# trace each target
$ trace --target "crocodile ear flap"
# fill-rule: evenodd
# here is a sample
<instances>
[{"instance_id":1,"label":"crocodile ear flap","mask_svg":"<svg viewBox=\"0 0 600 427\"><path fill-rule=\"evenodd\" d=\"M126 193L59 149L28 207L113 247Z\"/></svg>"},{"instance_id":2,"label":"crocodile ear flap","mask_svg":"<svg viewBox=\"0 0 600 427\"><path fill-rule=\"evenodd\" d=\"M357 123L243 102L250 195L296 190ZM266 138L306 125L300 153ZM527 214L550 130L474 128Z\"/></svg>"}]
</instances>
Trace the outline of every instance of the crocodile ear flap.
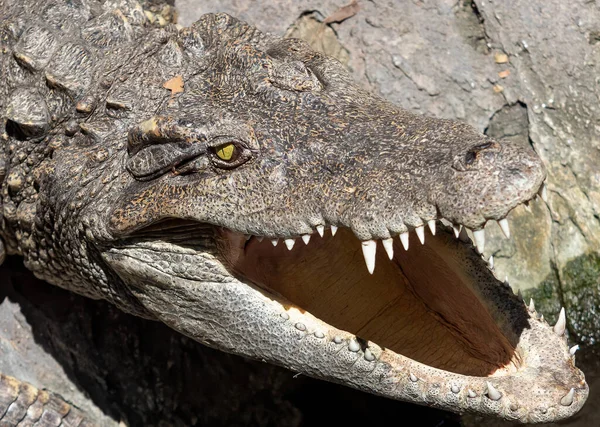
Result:
<instances>
[{"instance_id":1,"label":"crocodile ear flap","mask_svg":"<svg viewBox=\"0 0 600 427\"><path fill-rule=\"evenodd\" d=\"M154 117L132 128L128 136L128 150L129 158L127 162L127 169L136 179L144 181L153 179L175 168L183 162L206 152L206 145L201 143L189 131L170 119L162 117Z\"/></svg>"}]
</instances>

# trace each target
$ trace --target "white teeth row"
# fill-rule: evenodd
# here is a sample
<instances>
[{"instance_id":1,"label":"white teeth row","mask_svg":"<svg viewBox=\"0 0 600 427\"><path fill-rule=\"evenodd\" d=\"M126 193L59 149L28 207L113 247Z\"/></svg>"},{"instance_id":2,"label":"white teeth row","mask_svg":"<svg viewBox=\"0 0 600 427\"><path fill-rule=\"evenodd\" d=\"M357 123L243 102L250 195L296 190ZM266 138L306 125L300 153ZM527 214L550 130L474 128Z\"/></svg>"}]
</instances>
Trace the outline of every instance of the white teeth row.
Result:
<instances>
[{"instance_id":1,"label":"white teeth row","mask_svg":"<svg viewBox=\"0 0 600 427\"><path fill-rule=\"evenodd\" d=\"M292 250L295 244L296 238L288 238L283 240L288 250ZM325 225L319 225L315 227L317 232L321 237L324 237L325 229ZM311 234L307 234L300 236L305 245L309 244L311 238ZM261 243L264 238L263 236L259 236L245 235L247 241L254 237ZM280 238L274 238L270 240L272 245L275 247L278 245ZM337 233L338 227L331 225L331 235L333 236Z\"/></svg>"},{"instance_id":2,"label":"white teeth row","mask_svg":"<svg viewBox=\"0 0 600 427\"><path fill-rule=\"evenodd\" d=\"M361 241L363 255L367 268L370 274L373 274L375 266L377 244L376 240ZM393 238L381 239L381 241L383 246L389 259L393 259L394 254L393 243ZM406 251L409 247L409 232L404 232L399 235L400 242ZM424 226L420 226L414 229L420 242L424 245L425 237ZM428 224L432 234L435 234L435 223L432 227L430 220Z\"/></svg>"},{"instance_id":3,"label":"white teeth row","mask_svg":"<svg viewBox=\"0 0 600 427\"><path fill-rule=\"evenodd\" d=\"M361 242L364 259L369 273L373 274L375 266L376 250L377 248L376 239ZM475 245L479 253L483 253L485 245L485 229L473 230L473 236ZM461 225L452 224L455 236L464 242L470 241L466 228ZM381 239L381 241L390 261L394 257L393 238ZM409 232L404 232L399 235L399 239L405 251L409 249ZM425 244L425 227L422 225L415 228L416 235L421 244ZM498 222L505 236L510 237L509 225L507 219L503 219ZM292 250L296 242L296 238L288 238L283 240L288 250ZM428 220L427 225L433 236L436 232L436 220ZM315 228L320 237L324 237L325 229L325 225L319 225ZM311 234L305 234L300 237L306 246L311 240ZM331 225L331 234L333 236L337 233L338 227ZM273 246L277 246L279 242L279 238L274 238L270 240ZM493 257L488 261L489 267L493 269ZM256 235L256 239L260 242L264 238ZM247 241L253 236L246 236Z\"/></svg>"},{"instance_id":4,"label":"white teeth row","mask_svg":"<svg viewBox=\"0 0 600 427\"><path fill-rule=\"evenodd\" d=\"M377 249L376 240L362 241L362 249L368 271L372 274L375 266L376 247ZM478 252L483 255L485 247L485 232L483 228L478 230L473 230L473 240ZM459 224L451 224L454 231L455 236L465 243L470 241L466 228ZM393 238L388 238L381 241L390 260L392 259L394 254L393 247ZM510 238L510 229L507 219L504 218L498 221L499 226L506 238ZM415 228L415 232L422 245L425 241L425 237L424 224ZM409 249L409 235L406 231L398 236L405 250ZM547 203L547 187L544 182L538 191L538 195ZM436 232L436 220L427 220L428 227L434 236ZM285 239L285 244L288 250L292 250L295 244L295 238ZM324 238L325 225L318 225L316 228L317 233ZM311 235L307 234L301 236L304 243L308 245ZM331 235L334 236L338 230L337 226L331 225ZM277 238L271 240L272 246L277 246L279 239ZM493 257L488 262L491 269L493 269ZM263 237L257 237L258 241L262 241ZM248 241L251 236L246 236Z\"/></svg>"},{"instance_id":5,"label":"white teeth row","mask_svg":"<svg viewBox=\"0 0 600 427\"><path fill-rule=\"evenodd\" d=\"M365 261L369 273L373 274L375 265L376 247L376 240L362 241L362 248ZM474 243L479 253L483 254L485 246L485 229L473 230ZM461 225L456 225L452 224L453 229L456 237L460 239L464 242L469 242L470 239L467 233L467 229ZM393 239L389 238L380 240L390 260L392 259L394 254L393 247ZM498 221L504 235L508 238L510 237L509 222L505 219ZM409 247L409 232L404 232L399 235L400 242L406 251ZM421 244L425 244L425 237L424 226L415 227L415 232ZM436 220L430 220L427 223L432 235L435 235L436 227ZM491 256L488 263L490 269L494 269L494 260Z\"/></svg>"}]
</instances>

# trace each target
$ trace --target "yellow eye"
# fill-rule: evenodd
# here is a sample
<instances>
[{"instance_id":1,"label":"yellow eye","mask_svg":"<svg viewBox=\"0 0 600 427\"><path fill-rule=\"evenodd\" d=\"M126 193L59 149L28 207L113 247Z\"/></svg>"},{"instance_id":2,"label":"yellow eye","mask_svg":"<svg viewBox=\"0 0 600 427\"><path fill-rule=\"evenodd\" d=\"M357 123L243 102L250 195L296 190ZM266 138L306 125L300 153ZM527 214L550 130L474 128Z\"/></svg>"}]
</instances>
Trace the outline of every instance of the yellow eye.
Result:
<instances>
[{"instance_id":1,"label":"yellow eye","mask_svg":"<svg viewBox=\"0 0 600 427\"><path fill-rule=\"evenodd\" d=\"M227 143L216 148L216 155L221 159L225 161L229 161L233 159L235 154L236 147L235 144L231 143Z\"/></svg>"}]
</instances>

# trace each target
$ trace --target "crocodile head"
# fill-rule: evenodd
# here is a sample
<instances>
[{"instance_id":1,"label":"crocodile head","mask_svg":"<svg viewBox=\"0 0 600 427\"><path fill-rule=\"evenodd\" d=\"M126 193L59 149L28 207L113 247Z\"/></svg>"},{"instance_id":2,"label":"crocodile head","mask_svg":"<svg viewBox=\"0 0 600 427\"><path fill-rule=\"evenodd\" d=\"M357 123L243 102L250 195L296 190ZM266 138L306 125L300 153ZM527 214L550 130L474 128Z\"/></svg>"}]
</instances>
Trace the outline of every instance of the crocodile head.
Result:
<instances>
[{"instance_id":1,"label":"crocodile head","mask_svg":"<svg viewBox=\"0 0 600 427\"><path fill-rule=\"evenodd\" d=\"M95 220L86 219L86 238L114 283L120 282L147 313L194 339L222 350L281 365L293 370L388 397L460 412L469 411L524 422L546 422L566 418L581 409L589 390L566 344L564 311L554 328L538 318L533 306L526 307L480 255L484 245L483 228L488 221L498 221L508 235L506 217L513 208L534 198L543 188L545 169L531 148L487 138L463 123L414 115L362 90L337 61L314 51L299 40L273 38L225 15L209 15L175 35L156 55L178 59L178 75L166 86L173 89L160 107L126 130L126 142L113 163L119 177L104 201L111 200L105 217L92 205ZM475 246L470 241L467 230L473 231Z\"/></svg>"}]
</instances>

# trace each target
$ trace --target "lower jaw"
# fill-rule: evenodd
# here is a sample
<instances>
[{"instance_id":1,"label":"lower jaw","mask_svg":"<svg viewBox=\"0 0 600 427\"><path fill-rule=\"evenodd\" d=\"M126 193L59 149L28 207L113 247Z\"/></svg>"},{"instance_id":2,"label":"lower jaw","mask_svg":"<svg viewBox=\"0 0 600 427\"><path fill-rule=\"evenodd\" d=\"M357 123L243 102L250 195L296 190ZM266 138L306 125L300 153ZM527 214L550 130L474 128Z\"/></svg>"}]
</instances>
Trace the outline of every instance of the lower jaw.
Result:
<instances>
[{"instance_id":1,"label":"lower jaw","mask_svg":"<svg viewBox=\"0 0 600 427\"><path fill-rule=\"evenodd\" d=\"M194 280L173 280L171 276L149 269L141 274L153 277L153 285L141 284L126 273L126 261L121 269L114 263L119 274L126 278L133 295L161 321L200 342L224 351L276 364L306 375L343 384L360 390L394 399L435 407L459 413L470 412L523 422L550 422L565 418L577 412L584 403L588 393L588 388L581 373L575 369L546 364L547 348L536 348L529 345L541 336L548 337L548 345L557 349L558 357L569 357L564 337L550 336L552 329L544 322L531 318L519 341L518 347L532 347L517 371L509 374L489 376L464 375L433 367L382 347L373 342L360 340L353 334L330 325L288 302L249 284L238 281L226 282L198 282Z\"/></svg>"}]
</instances>

